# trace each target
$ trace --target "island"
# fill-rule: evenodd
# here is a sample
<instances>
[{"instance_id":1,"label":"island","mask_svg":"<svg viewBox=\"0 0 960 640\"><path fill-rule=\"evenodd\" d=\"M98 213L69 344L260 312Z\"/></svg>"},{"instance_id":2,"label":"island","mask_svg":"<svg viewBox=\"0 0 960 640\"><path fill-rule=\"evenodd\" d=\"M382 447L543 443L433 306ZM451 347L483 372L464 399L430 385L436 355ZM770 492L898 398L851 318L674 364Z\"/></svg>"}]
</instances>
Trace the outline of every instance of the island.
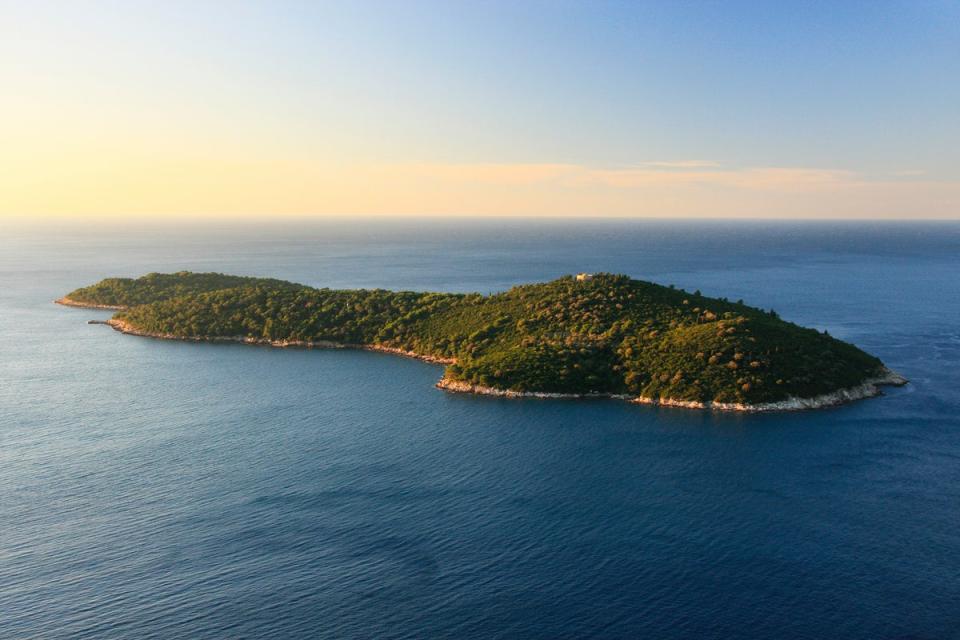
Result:
<instances>
[{"instance_id":1,"label":"island","mask_svg":"<svg viewBox=\"0 0 960 640\"><path fill-rule=\"evenodd\" d=\"M122 333L166 339L201 341L228 341L284 347L360 348L404 355L447 365L438 387L450 391L517 397L609 397L656 405L732 411L778 411L820 408L878 395L880 386L907 383L877 358L829 334L785 321L773 311L614 274L572 274L549 282L521 285L492 295L359 289L345 290L312 287L281 280L209 273L180 272L169 274L152 273L139 278L110 278L72 292L56 302L64 305L117 310L106 323Z\"/></svg>"}]
</instances>

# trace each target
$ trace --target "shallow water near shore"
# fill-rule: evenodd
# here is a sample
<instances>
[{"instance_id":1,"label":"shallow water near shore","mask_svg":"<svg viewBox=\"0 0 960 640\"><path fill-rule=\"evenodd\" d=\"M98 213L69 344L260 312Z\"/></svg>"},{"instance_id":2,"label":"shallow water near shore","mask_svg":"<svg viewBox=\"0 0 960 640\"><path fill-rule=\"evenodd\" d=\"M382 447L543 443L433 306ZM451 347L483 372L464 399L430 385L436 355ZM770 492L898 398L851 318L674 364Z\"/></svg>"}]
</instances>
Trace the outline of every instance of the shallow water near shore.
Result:
<instances>
[{"instance_id":1,"label":"shallow water near shore","mask_svg":"<svg viewBox=\"0 0 960 640\"><path fill-rule=\"evenodd\" d=\"M502 222L375 221L226 226L184 229L3 229L0 244L0 638L464 638L650 637L663 638L959 638L960 622L960 223ZM854 342L912 381L884 396L824 411L749 415L658 408L605 400L514 399L443 393L433 387L443 367L387 354L346 350L308 350L150 340L85 323L111 313L54 306L52 299L104 277L183 269L278 277L317 286L488 292L579 271L612 271L775 309L784 318Z\"/></svg>"}]
</instances>

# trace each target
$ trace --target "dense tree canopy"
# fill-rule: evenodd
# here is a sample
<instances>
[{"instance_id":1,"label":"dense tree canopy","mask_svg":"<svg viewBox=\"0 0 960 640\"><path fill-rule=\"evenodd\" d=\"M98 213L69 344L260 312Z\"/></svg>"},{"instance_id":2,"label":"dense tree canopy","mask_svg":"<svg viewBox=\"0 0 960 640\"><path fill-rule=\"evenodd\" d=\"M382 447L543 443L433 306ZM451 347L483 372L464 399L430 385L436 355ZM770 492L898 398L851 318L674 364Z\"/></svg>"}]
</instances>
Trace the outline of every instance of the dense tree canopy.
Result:
<instances>
[{"instance_id":1,"label":"dense tree canopy","mask_svg":"<svg viewBox=\"0 0 960 640\"><path fill-rule=\"evenodd\" d=\"M184 337L238 337L275 341L328 341L399 348L427 356L456 358L444 374L449 378L483 386L520 391L620 393L683 400L761 403L796 397L810 397L859 384L884 370L880 360L826 334L786 322L772 312L617 275L600 274L584 282L568 276L551 282L519 286L494 295L319 289L277 280L182 272L174 274L151 274L138 279L108 279L68 294L76 302L127 306L115 316L144 332Z\"/></svg>"}]
</instances>

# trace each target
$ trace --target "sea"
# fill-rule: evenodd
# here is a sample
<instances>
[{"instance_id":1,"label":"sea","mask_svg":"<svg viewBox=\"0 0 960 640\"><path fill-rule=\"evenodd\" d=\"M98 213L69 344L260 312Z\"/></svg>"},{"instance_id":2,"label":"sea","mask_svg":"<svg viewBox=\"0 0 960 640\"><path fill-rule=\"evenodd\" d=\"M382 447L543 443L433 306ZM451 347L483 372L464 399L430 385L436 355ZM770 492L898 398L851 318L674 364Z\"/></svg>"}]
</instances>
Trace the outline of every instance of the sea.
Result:
<instances>
[{"instance_id":1,"label":"sea","mask_svg":"<svg viewBox=\"0 0 960 640\"><path fill-rule=\"evenodd\" d=\"M960 639L960 222L911 222L390 219L295 221L9 224L0 228L0 639L512 638L791 639ZM87 320L109 318L109 312L59 307L53 299L105 277L181 270L210 271L281 278L319 287L493 292L578 272L615 272L776 310L784 319L827 331L876 355L911 382L875 398L828 410L750 415L640 406L613 400L513 399L452 394L434 388L443 367L382 353L172 342L123 335Z\"/></svg>"}]
</instances>

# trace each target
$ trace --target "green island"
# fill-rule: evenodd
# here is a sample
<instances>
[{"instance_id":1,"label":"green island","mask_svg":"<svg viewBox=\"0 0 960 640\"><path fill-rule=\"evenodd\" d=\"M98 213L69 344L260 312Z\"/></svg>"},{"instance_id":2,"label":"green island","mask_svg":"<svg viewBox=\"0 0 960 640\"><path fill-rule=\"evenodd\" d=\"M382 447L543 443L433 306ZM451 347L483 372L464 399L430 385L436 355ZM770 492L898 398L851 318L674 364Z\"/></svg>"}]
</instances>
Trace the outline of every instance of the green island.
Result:
<instances>
[{"instance_id":1,"label":"green island","mask_svg":"<svg viewBox=\"0 0 960 640\"><path fill-rule=\"evenodd\" d=\"M168 339L239 342L290 347L351 347L398 353L448 365L438 386L447 390L513 396L611 396L649 404L747 411L803 409L834 405L879 394L878 386L907 383L877 358L826 333L789 323L772 311L613 274L565 276L550 282L522 285L492 295L316 288L279 280L206 273L179 272L171 274L151 274L135 279L114 277L74 291L56 302L67 305L118 310L107 324L125 333Z\"/></svg>"}]
</instances>

